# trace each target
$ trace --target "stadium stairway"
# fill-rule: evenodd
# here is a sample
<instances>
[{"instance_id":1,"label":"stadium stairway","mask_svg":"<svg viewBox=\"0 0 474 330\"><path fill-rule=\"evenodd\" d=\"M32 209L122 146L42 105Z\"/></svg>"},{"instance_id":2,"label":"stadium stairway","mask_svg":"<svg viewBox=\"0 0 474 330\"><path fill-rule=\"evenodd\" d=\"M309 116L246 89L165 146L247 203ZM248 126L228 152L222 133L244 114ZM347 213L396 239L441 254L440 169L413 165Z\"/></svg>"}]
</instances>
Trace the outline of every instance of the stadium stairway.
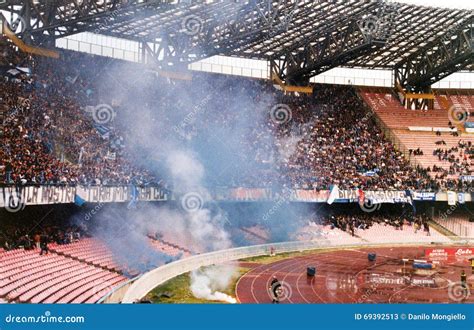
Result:
<instances>
[{"instance_id":1,"label":"stadium stairway","mask_svg":"<svg viewBox=\"0 0 474 330\"><path fill-rule=\"evenodd\" d=\"M455 235L462 237L470 237L474 236L474 222L470 222L467 217L456 216L450 215L447 219L439 216L434 218L434 221L439 225L446 229Z\"/></svg>"}]
</instances>

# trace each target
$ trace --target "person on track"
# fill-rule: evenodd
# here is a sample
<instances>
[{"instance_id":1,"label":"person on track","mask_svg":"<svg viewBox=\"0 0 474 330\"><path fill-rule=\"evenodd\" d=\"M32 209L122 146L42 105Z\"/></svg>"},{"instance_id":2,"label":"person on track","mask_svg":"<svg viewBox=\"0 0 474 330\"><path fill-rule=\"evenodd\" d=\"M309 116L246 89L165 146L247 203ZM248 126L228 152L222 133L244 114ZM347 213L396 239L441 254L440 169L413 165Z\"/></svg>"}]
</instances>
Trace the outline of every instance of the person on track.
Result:
<instances>
[{"instance_id":1,"label":"person on track","mask_svg":"<svg viewBox=\"0 0 474 330\"><path fill-rule=\"evenodd\" d=\"M282 285L276 277L277 276L273 276L272 281L271 281L269 290L272 297L272 304L279 304L279 298Z\"/></svg>"}]
</instances>

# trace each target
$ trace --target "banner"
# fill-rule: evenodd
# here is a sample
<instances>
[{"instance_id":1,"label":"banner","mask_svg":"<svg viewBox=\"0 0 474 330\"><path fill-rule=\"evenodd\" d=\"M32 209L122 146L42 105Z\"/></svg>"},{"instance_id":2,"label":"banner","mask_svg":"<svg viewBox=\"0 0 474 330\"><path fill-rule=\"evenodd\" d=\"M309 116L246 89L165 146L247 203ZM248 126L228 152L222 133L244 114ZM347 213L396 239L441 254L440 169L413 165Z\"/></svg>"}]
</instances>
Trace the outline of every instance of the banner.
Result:
<instances>
[{"instance_id":1,"label":"banner","mask_svg":"<svg viewBox=\"0 0 474 330\"><path fill-rule=\"evenodd\" d=\"M436 193L432 192L413 192L413 200L426 201L435 201L436 199Z\"/></svg>"},{"instance_id":2,"label":"banner","mask_svg":"<svg viewBox=\"0 0 474 330\"><path fill-rule=\"evenodd\" d=\"M450 257L465 257L469 258L474 256L474 250L470 248L427 248L429 249L425 249L425 257L436 260L437 259L446 259Z\"/></svg>"},{"instance_id":3,"label":"banner","mask_svg":"<svg viewBox=\"0 0 474 330\"><path fill-rule=\"evenodd\" d=\"M40 186L28 186L26 187L21 186L17 187L6 187L0 188L0 207L5 207L15 205L44 205L53 204L74 203L75 191L75 187Z\"/></svg>"},{"instance_id":4,"label":"banner","mask_svg":"<svg viewBox=\"0 0 474 330\"><path fill-rule=\"evenodd\" d=\"M457 197L456 193L452 191L448 191L447 193L448 205L451 206L455 206L457 201Z\"/></svg>"},{"instance_id":5,"label":"banner","mask_svg":"<svg viewBox=\"0 0 474 330\"><path fill-rule=\"evenodd\" d=\"M105 187L101 186L95 187L77 187L77 195L87 202L96 203L130 202L133 198L136 201L159 201L166 200L166 195L161 188L155 187L136 187L132 189L132 186ZM136 188L136 191L132 190Z\"/></svg>"},{"instance_id":6,"label":"banner","mask_svg":"<svg viewBox=\"0 0 474 330\"><path fill-rule=\"evenodd\" d=\"M232 201L253 202L276 201L282 198L292 202L321 203L362 203L369 201L374 204L380 204L409 203L413 205L412 200L423 201L445 201L449 199L450 206L474 200L474 193L469 194L452 192L445 193L421 192L410 192L411 195L405 191L363 191L358 189L350 190L342 190L333 186L332 191L326 190L307 190L299 189L295 190L287 189L283 191L266 188L217 188L211 191L212 198L216 201ZM170 192L158 187L138 187L136 192L129 186L96 186L86 187L80 186L76 187L58 186L14 186L10 187L0 187L0 208L10 205L14 209L19 205L40 205L78 203L101 203L130 202L133 198L133 202L150 201L163 201L171 198Z\"/></svg>"},{"instance_id":7,"label":"banner","mask_svg":"<svg viewBox=\"0 0 474 330\"><path fill-rule=\"evenodd\" d=\"M459 178L461 181L470 182L474 181L474 176L470 175L466 175L464 176L460 176Z\"/></svg>"},{"instance_id":8,"label":"banner","mask_svg":"<svg viewBox=\"0 0 474 330\"><path fill-rule=\"evenodd\" d=\"M322 203L327 201L329 197L329 191L325 190L321 191L311 190L295 190L294 195L293 193L292 199L293 201L304 202L315 202Z\"/></svg>"},{"instance_id":9,"label":"banner","mask_svg":"<svg viewBox=\"0 0 474 330\"><path fill-rule=\"evenodd\" d=\"M339 195L335 202L360 203L362 194L364 200L370 200L373 204L392 203L409 203L409 198L407 196L405 191L365 191L353 190L339 190Z\"/></svg>"},{"instance_id":10,"label":"banner","mask_svg":"<svg viewBox=\"0 0 474 330\"><path fill-rule=\"evenodd\" d=\"M232 200L244 201L251 200L256 201L260 201L271 200L273 195L271 189L261 189L241 188L235 189L230 189L228 194L228 198Z\"/></svg>"}]
</instances>

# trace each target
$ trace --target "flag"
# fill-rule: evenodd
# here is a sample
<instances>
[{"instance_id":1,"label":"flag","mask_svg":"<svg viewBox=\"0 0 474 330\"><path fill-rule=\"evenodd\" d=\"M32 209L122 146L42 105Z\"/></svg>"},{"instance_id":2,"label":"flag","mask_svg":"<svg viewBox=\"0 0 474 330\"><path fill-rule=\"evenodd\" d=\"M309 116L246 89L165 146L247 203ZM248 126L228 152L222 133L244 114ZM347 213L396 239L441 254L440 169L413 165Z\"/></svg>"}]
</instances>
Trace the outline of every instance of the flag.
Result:
<instances>
[{"instance_id":1,"label":"flag","mask_svg":"<svg viewBox=\"0 0 474 330\"><path fill-rule=\"evenodd\" d=\"M368 171L364 173L363 176L368 177L373 177L377 175L378 174L374 171Z\"/></svg>"},{"instance_id":2,"label":"flag","mask_svg":"<svg viewBox=\"0 0 474 330\"><path fill-rule=\"evenodd\" d=\"M108 139L110 135L110 128L107 127L103 125L95 124L94 126L102 138L103 139Z\"/></svg>"},{"instance_id":3,"label":"flag","mask_svg":"<svg viewBox=\"0 0 474 330\"><path fill-rule=\"evenodd\" d=\"M75 205L80 206L80 207L84 205L86 201L82 198L79 195L75 194L74 201Z\"/></svg>"},{"instance_id":4,"label":"flag","mask_svg":"<svg viewBox=\"0 0 474 330\"><path fill-rule=\"evenodd\" d=\"M332 185L330 192L330 194L326 203L330 205L334 203L334 202L339 196L339 189L337 185Z\"/></svg>"},{"instance_id":5,"label":"flag","mask_svg":"<svg viewBox=\"0 0 474 330\"><path fill-rule=\"evenodd\" d=\"M362 189L358 189L358 197L359 205L364 205L365 201L365 194L363 190Z\"/></svg>"},{"instance_id":6,"label":"flag","mask_svg":"<svg viewBox=\"0 0 474 330\"><path fill-rule=\"evenodd\" d=\"M65 80L71 84L75 84L75 83L79 76L79 74L78 74L74 76L69 76L69 75L65 77Z\"/></svg>"},{"instance_id":7,"label":"flag","mask_svg":"<svg viewBox=\"0 0 474 330\"><path fill-rule=\"evenodd\" d=\"M135 185L131 185L131 197L130 201L127 206L127 209L135 209L138 201L139 192L137 187Z\"/></svg>"},{"instance_id":8,"label":"flag","mask_svg":"<svg viewBox=\"0 0 474 330\"><path fill-rule=\"evenodd\" d=\"M413 199L413 195L411 191L412 190L405 190L406 198L407 198L407 202L411 205L413 209L413 212L416 216L416 207Z\"/></svg>"}]
</instances>

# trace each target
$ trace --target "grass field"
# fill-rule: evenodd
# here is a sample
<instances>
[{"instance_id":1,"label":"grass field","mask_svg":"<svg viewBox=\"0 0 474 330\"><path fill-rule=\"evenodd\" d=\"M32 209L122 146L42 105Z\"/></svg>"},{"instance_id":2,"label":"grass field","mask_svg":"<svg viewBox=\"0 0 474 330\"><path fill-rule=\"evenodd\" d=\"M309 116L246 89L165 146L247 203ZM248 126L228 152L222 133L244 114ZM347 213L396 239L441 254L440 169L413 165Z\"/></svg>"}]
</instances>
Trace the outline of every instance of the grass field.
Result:
<instances>
[{"instance_id":1,"label":"grass field","mask_svg":"<svg viewBox=\"0 0 474 330\"><path fill-rule=\"evenodd\" d=\"M223 302L210 301L201 299L194 297L190 289L190 273L186 273L170 280L157 287L146 296L146 298L154 303L167 304L198 304L219 303ZM239 278L244 274L250 270L246 268L240 267L238 270L239 273L233 281L229 288L223 292L235 298L235 287Z\"/></svg>"},{"instance_id":2,"label":"grass field","mask_svg":"<svg viewBox=\"0 0 474 330\"><path fill-rule=\"evenodd\" d=\"M282 260L289 258L297 257L301 256L312 255L320 253L327 252L332 250L336 250L337 249L326 248L324 249L311 250L299 252L284 253L278 254L274 256L263 256L247 258L240 260L242 262L253 262L263 264L267 264Z\"/></svg>"}]
</instances>

